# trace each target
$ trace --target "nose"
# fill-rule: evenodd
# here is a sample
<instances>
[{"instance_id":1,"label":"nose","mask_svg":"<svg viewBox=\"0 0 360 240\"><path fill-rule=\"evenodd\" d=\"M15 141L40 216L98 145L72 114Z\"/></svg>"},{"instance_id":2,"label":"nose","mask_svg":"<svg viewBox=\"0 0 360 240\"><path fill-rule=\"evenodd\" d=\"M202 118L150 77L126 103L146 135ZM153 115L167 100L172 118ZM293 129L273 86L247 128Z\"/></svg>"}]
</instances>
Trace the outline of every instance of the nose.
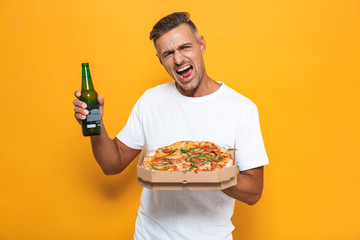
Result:
<instances>
[{"instance_id":1,"label":"nose","mask_svg":"<svg viewBox=\"0 0 360 240\"><path fill-rule=\"evenodd\" d=\"M174 60L175 64L179 65L183 63L184 59L183 54L180 52L176 51L174 54Z\"/></svg>"}]
</instances>

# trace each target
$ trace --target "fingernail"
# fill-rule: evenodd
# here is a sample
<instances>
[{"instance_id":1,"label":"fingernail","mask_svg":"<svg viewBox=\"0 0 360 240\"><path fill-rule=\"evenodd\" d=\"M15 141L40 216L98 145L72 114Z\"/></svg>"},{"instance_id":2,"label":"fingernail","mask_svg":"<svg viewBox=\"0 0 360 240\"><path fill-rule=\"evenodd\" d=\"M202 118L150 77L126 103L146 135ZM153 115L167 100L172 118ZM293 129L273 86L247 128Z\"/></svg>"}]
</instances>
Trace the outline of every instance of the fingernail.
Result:
<instances>
[{"instance_id":1,"label":"fingernail","mask_svg":"<svg viewBox=\"0 0 360 240\"><path fill-rule=\"evenodd\" d=\"M86 104L82 104L82 107L85 108L86 108Z\"/></svg>"},{"instance_id":2,"label":"fingernail","mask_svg":"<svg viewBox=\"0 0 360 240\"><path fill-rule=\"evenodd\" d=\"M90 111L86 110L84 112L86 115L90 113L88 112Z\"/></svg>"},{"instance_id":3,"label":"fingernail","mask_svg":"<svg viewBox=\"0 0 360 240\"><path fill-rule=\"evenodd\" d=\"M83 115L82 118L83 119L85 119L87 117Z\"/></svg>"}]
</instances>

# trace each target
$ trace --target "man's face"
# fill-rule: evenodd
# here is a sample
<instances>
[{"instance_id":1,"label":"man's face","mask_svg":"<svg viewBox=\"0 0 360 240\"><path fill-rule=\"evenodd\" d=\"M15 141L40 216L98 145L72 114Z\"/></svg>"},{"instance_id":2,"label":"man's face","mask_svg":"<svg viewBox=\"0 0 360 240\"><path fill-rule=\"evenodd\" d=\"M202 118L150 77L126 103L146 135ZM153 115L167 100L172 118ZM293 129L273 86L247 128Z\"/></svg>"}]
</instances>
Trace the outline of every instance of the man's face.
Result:
<instances>
[{"instance_id":1,"label":"man's face","mask_svg":"<svg viewBox=\"0 0 360 240\"><path fill-rule=\"evenodd\" d=\"M155 46L158 58L169 74L183 90L187 91L195 89L199 84L203 76L205 68L204 66L203 55L205 51L205 40L201 37L197 38L191 29L187 24L182 24L166 33L156 40Z\"/></svg>"}]
</instances>

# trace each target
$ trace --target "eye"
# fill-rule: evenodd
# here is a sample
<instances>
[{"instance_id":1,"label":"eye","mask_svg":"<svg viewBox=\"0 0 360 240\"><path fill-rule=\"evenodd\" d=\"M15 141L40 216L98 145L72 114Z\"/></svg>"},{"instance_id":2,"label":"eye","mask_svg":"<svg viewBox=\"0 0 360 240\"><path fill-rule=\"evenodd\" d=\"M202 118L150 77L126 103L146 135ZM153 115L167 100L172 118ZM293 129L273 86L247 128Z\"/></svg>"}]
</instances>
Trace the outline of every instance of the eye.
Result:
<instances>
[{"instance_id":1,"label":"eye","mask_svg":"<svg viewBox=\"0 0 360 240\"><path fill-rule=\"evenodd\" d=\"M171 56L173 53L174 52L167 52L163 54L163 58L167 58Z\"/></svg>"}]
</instances>

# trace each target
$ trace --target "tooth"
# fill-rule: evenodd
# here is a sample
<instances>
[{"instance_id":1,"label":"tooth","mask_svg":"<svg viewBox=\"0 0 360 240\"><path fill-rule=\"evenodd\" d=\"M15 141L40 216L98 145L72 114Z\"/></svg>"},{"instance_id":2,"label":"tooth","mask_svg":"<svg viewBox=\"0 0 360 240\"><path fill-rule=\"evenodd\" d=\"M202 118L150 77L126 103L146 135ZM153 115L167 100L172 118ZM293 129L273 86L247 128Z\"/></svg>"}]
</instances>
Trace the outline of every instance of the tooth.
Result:
<instances>
[{"instance_id":1,"label":"tooth","mask_svg":"<svg viewBox=\"0 0 360 240\"><path fill-rule=\"evenodd\" d=\"M189 65L188 65L176 71L180 72L185 70L189 68L191 66Z\"/></svg>"}]
</instances>

